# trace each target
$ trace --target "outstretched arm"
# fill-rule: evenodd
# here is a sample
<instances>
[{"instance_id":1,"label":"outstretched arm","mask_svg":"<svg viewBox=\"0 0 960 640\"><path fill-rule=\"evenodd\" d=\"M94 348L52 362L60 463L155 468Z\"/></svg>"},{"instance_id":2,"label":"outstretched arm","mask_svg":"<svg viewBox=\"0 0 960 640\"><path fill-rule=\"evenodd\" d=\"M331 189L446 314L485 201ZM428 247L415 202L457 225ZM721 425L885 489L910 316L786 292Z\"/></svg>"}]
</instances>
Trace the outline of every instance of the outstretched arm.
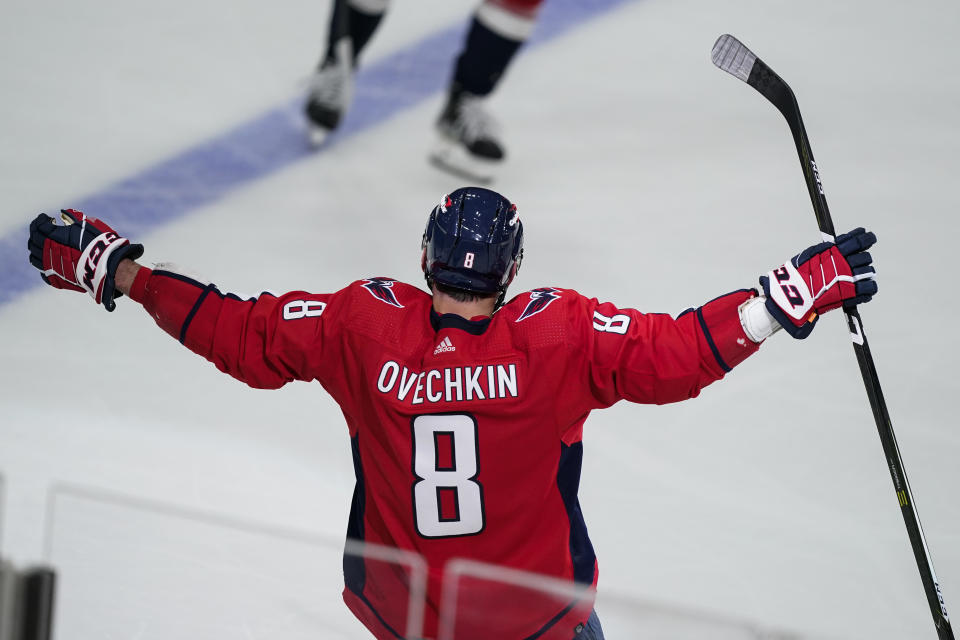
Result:
<instances>
[{"instance_id":1,"label":"outstretched arm","mask_svg":"<svg viewBox=\"0 0 960 640\"><path fill-rule=\"evenodd\" d=\"M41 270L44 281L54 287L87 292L110 311L114 306L114 298L124 294L142 305L160 327L187 347L216 365L218 369L254 387L277 388L293 380L323 379L324 372L334 370L339 362L336 313L323 314L329 301L338 296L294 291L277 297L266 293L254 298L242 299L165 265L154 270L141 266L132 259L142 255L141 245L132 245L104 223L76 211L66 210L63 216L64 226L42 213L31 226L29 245L31 263Z\"/></svg>"},{"instance_id":2,"label":"outstretched arm","mask_svg":"<svg viewBox=\"0 0 960 640\"><path fill-rule=\"evenodd\" d=\"M781 328L795 338L807 337L821 315L842 306L867 303L878 290L871 256L866 250L876 242L874 234L859 228L837 237L836 243L822 243L809 248L760 278L761 290L744 290L727 294L682 314L675 319L663 314L646 314L590 300L586 313L577 315L584 341L591 385L596 399L604 405L623 399L647 403L673 402L696 396L703 387L721 378L735 366L757 351L759 344Z\"/></svg>"}]
</instances>

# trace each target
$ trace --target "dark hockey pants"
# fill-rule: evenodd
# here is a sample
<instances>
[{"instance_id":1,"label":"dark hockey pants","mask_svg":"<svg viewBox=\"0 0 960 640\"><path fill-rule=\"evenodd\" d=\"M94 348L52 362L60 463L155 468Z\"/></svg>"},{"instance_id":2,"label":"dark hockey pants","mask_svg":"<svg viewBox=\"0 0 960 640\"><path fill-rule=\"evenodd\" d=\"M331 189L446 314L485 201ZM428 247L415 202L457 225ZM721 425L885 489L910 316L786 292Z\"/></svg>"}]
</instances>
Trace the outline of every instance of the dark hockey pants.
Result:
<instances>
[{"instance_id":1,"label":"dark hockey pants","mask_svg":"<svg viewBox=\"0 0 960 640\"><path fill-rule=\"evenodd\" d=\"M604 636L599 619L594 609L591 614L581 633L576 636L574 640L604 640Z\"/></svg>"}]
</instances>

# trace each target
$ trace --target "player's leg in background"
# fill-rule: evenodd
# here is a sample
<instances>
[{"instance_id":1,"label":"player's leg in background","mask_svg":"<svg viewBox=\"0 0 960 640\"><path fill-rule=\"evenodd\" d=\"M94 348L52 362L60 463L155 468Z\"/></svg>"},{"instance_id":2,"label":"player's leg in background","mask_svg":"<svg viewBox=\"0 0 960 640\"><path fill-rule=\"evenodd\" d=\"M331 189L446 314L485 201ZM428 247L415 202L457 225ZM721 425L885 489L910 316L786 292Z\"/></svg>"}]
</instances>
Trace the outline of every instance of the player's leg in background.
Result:
<instances>
[{"instance_id":1,"label":"player's leg in background","mask_svg":"<svg viewBox=\"0 0 960 640\"><path fill-rule=\"evenodd\" d=\"M352 75L358 63L359 55L377 29L388 6L390 0L335 0L331 14L326 50L321 58L311 82L311 86L305 109L309 123L311 140L318 145L337 127L350 101L352 94Z\"/></svg>"},{"instance_id":2,"label":"player's leg in background","mask_svg":"<svg viewBox=\"0 0 960 640\"><path fill-rule=\"evenodd\" d=\"M505 157L505 150L493 120L483 106L483 99L493 92L513 58L532 31L542 0L484 0L475 12L462 50L456 61L447 101L437 123L441 139L430 159L440 167L483 181L491 180L495 170Z\"/></svg>"}]
</instances>

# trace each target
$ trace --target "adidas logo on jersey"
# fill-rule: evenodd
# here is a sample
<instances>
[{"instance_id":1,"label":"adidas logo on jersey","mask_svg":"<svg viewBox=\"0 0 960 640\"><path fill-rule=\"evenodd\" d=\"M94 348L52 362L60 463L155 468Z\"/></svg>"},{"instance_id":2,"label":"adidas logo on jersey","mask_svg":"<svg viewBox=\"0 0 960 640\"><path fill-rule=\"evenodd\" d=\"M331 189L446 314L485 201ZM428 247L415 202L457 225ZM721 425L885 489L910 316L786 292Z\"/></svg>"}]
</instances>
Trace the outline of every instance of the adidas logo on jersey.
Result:
<instances>
[{"instance_id":1,"label":"adidas logo on jersey","mask_svg":"<svg viewBox=\"0 0 960 640\"><path fill-rule=\"evenodd\" d=\"M434 351L435 356L441 353L455 351L456 349L449 337L445 337L436 347Z\"/></svg>"}]
</instances>

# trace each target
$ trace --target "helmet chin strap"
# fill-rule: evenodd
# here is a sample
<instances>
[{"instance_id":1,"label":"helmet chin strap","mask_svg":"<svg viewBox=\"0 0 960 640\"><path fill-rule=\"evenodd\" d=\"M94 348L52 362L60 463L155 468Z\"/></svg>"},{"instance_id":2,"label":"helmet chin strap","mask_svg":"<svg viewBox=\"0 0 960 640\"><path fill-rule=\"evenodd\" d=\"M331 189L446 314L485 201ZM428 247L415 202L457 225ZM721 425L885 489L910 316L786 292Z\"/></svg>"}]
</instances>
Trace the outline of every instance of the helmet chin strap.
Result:
<instances>
[{"instance_id":1,"label":"helmet chin strap","mask_svg":"<svg viewBox=\"0 0 960 640\"><path fill-rule=\"evenodd\" d=\"M499 290L499 295L493 311L497 310L504 304L507 288L508 288L519 271L520 265L523 255L523 249L521 249L512 267L512 272L506 283Z\"/></svg>"},{"instance_id":2,"label":"helmet chin strap","mask_svg":"<svg viewBox=\"0 0 960 640\"><path fill-rule=\"evenodd\" d=\"M499 295L495 304L494 309L494 313L498 310L503 306L505 299L506 291L507 287L505 286L499 290Z\"/></svg>"}]
</instances>

